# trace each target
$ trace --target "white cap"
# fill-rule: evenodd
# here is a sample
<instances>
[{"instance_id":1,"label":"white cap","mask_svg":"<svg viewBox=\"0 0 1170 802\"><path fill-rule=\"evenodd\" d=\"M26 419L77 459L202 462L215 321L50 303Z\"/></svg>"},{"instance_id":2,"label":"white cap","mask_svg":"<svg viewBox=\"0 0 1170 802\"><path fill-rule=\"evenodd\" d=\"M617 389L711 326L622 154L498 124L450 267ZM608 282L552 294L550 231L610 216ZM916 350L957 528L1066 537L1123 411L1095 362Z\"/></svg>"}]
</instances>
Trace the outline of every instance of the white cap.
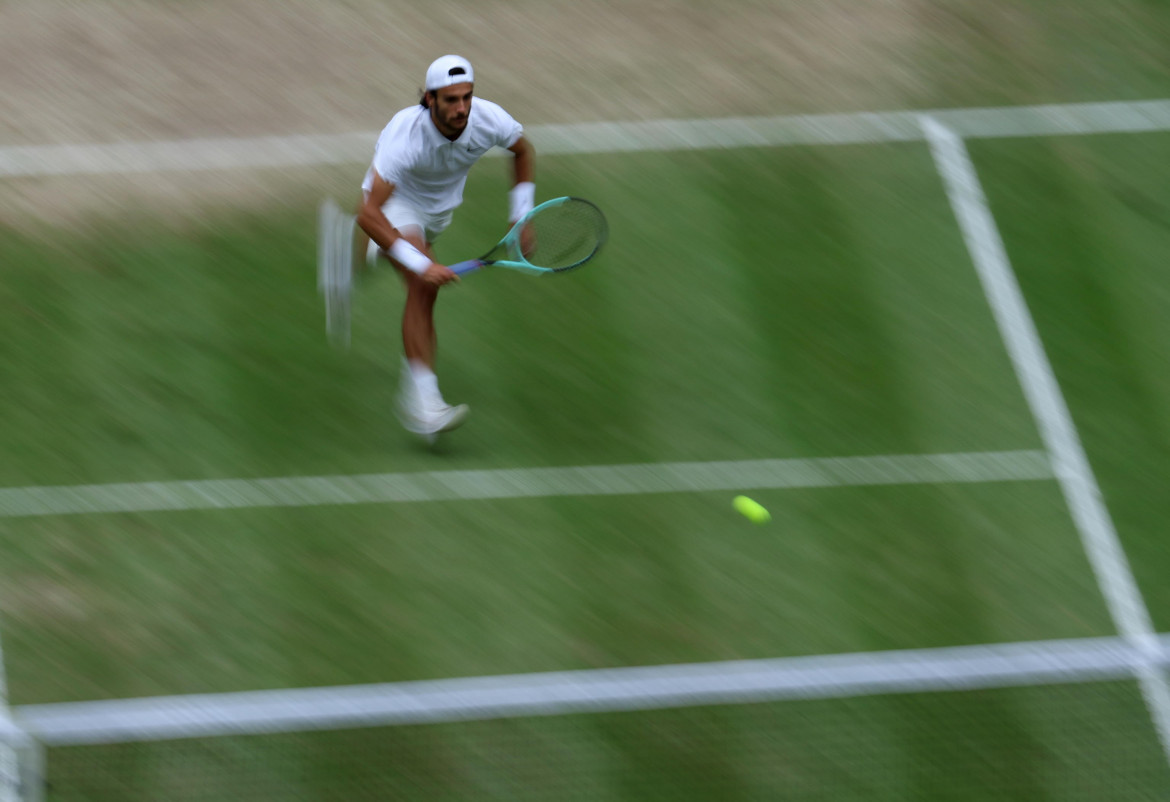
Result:
<instances>
[{"instance_id":1,"label":"white cap","mask_svg":"<svg viewBox=\"0 0 1170 802\"><path fill-rule=\"evenodd\" d=\"M426 74L425 91L431 91L447 87L455 84L467 82L474 82L474 75L472 67L469 61L459 55L445 55L434 61L428 69Z\"/></svg>"}]
</instances>

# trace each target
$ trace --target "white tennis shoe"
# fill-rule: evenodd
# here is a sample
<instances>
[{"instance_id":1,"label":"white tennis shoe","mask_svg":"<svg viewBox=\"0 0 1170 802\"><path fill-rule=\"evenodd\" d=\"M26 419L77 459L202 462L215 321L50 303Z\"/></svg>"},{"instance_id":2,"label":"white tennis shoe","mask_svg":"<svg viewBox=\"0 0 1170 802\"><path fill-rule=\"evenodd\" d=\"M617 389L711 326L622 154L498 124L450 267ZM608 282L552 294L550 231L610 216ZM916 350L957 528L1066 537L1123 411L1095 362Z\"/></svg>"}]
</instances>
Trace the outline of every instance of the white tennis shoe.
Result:
<instances>
[{"instance_id":1,"label":"white tennis shoe","mask_svg":"<svg viewBox=\"0 0 1170 802\"><path fill-rule=\"evenodd\" d=\"M436 434L453 430L461 425L468 416L470 409L467 404L445 405L436 409L432 409L425 419L429 430L428 434Z\"/></svg>"},{"instance_id":2,"label":"white tennis shoe","mask_svg":"<svg viewBox=\"0 0 1170 802\"><path fill-rule=\"evenodd\" d=\"M465 404L449 405L439 399L438 403L422 404L417 393L405 388L399 399L398 411L400 421L406 430L432 439L437 434L453 430L462 424L470 412L469 406Z\"/></svg>"}]
</instances>

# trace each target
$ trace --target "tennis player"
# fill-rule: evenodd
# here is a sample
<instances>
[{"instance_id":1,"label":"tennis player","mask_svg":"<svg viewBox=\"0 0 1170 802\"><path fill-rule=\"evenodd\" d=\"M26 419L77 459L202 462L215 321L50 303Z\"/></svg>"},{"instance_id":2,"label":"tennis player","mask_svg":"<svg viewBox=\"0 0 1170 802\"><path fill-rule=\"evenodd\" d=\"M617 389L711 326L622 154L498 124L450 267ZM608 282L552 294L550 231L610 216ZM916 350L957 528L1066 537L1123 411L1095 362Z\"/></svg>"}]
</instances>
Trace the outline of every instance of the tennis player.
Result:
<instances>
[{"instance_id":1,"label":"tennis player","mask_svg":"<svg viewBox=\"0 0 1170 802\"><path fill-rule=\"evenodd\" d=\"M497 104L483 99L473 99L474 75L470 62L454 54L435 59L426 72L424 94L419 104L396 113L376 142L373 160L362 184L363 200L357 215L358 224L370 238L367 259L388 258L405 281L407 292L401 327L405 356L398 405L399 418L407 430L430 437L459 426L469 414L467 404L449 405L439 391L435 370L437 342L433 311L439 288L458 279L457 275L434 259L433 242L448 226L460 202L470 167L494 145L512 151L514 184L509 194L509 223L516 221L533 208L535 160L534 149L524 136L522 126Z\"/></svg>"}]
</instances>

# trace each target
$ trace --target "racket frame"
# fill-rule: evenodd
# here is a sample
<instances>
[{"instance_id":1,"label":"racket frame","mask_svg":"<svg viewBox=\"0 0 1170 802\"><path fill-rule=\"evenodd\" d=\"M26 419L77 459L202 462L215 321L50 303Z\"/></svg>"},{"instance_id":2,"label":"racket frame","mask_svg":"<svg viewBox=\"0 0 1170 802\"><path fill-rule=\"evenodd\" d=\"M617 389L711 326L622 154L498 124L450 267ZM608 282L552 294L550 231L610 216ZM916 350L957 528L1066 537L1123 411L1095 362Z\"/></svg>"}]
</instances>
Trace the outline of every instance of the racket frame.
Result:
<instances>
[{"instance_id":1,"label":"racket frame","mask_svg":"<svg viewBox=\"0 0 1170 802\"><path fill-rule=\"evenodd\" d=\"M564 196L546 201L536 206L514 224L501 240L482 257L449 265L451 271L461 275L489 266L509 268L533 275L546 275L568 271L576 268L588 261L598 252L605 241L608 233L607 226L603 228L598 244L588 256L571 265L559 268L548 268L535 265L527 261L523 254L521 244L521 235L524 228L535 215L543 210L571 202L585 203L597 209L596 205L587 200L571 196ZM502 248L509 258L493 259L489 256ZM604 226L606 218L597 210Z\"/></svg>"}]
</instances>

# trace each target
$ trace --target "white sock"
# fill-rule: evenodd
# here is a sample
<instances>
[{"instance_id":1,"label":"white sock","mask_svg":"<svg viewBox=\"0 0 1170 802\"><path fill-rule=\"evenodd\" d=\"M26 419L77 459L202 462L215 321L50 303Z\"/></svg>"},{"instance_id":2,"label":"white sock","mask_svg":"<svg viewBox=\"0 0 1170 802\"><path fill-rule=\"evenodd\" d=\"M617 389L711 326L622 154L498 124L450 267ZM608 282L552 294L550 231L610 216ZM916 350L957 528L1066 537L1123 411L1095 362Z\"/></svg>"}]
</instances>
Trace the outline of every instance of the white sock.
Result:
<instances>
[{"instance_id":1,"label":"white sock","mask_svg":"<svg viewBox=\"0 0 1170 802\"><path fill-rule=\"evenodd\" d=\"M425 405L438 406L443 405L443 400L438 388L437 377L431 368L421 361L412 360L408 361L408 369L416 391Z\"/></svg>"}]
</instances>

